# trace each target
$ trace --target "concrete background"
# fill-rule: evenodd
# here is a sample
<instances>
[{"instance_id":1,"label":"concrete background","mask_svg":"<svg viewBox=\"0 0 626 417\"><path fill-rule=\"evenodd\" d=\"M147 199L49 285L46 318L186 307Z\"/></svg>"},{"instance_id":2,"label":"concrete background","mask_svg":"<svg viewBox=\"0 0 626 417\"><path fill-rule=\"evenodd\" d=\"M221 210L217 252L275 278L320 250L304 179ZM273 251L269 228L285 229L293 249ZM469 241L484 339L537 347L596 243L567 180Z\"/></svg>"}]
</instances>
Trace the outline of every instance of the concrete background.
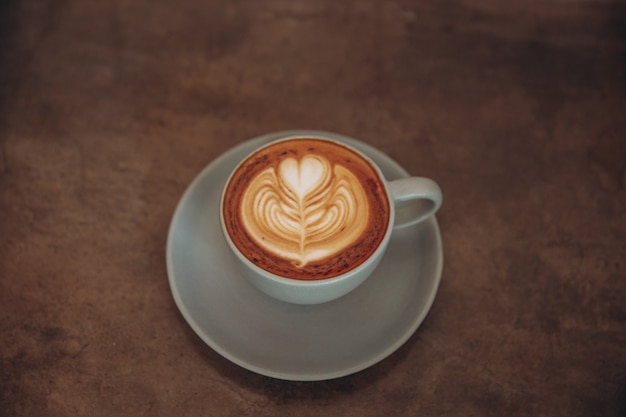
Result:
<instances>
[{"instance_id":1,"label":"concrete background","mask_svg":"<svg viewBox=\"0 0 626 417\"><path fill-rule=\"evenodd\" d=\"M0 5L0 416L453 416L626 416L626 8L623 2L578 0L520 1L465 0L313 1L5 0ZM384 361L360 373L335 380L310 383L287 382L256 375L223 359L195 335L175 307L168 285L164 256L167 231L176 203L191 180L206 164L233 146L259 134L296 127L329 130L355 137L383 150L413 174L437 179L446 197L439 215L445 259L441 288L429 316L408 343Z\"/></svg>"}]
</instances>

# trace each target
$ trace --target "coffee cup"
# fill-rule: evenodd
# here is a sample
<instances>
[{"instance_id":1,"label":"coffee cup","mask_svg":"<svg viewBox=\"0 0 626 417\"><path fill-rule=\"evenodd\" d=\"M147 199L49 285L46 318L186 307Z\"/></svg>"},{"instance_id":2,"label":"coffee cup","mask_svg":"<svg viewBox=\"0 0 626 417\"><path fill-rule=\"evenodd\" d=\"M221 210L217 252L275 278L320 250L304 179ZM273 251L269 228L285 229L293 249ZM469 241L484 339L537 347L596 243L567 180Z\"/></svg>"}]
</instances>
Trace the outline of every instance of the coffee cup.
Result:
<instances>
[{"instance_id":1,"label":"coffee cup","mask_svg":"<svg viewBox=\"0 0 626 417\"><path fill-rule=\"evenodd\" d=\"M430 178L410 177L387 181L377 164L365 154L340 140L333 134L311 131L285 135L259 147L240 162L231 173L223 190L220 205L220 222L225 239L249 281L258 289L275 299L296 304L319 304L344 296L364 282L382 260L394 230L416 224L432 216L440 207L442 200L441 188Z\"/></svg>"}]
</instances>

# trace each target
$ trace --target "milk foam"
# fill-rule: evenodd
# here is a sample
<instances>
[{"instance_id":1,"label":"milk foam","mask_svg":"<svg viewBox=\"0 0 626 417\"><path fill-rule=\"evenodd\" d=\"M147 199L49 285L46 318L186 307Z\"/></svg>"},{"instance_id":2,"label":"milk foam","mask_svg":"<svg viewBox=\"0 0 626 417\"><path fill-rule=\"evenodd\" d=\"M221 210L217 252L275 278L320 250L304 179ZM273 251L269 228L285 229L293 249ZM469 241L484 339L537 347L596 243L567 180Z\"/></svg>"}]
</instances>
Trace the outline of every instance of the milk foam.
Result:
<instances>
[{"instance_id":1,"label":"milk foam","mask_svg":"<svg viewBox=\"0 0 626 417\"><path fill-rule=\"evenodd\" d=\"M324 157L314 154L306 154L298 160L292 157L282 160L277 168L269 167L257 174L250 182L244 192L241 203L240 210L244 226L255 243L271 253L292 262L299 267L304 267L307 263L320 260L339 252L357 241L368 226L369 208L366 193L358 179L351 171L339 164L332 164Z\"/></svg>"}]
</instances>

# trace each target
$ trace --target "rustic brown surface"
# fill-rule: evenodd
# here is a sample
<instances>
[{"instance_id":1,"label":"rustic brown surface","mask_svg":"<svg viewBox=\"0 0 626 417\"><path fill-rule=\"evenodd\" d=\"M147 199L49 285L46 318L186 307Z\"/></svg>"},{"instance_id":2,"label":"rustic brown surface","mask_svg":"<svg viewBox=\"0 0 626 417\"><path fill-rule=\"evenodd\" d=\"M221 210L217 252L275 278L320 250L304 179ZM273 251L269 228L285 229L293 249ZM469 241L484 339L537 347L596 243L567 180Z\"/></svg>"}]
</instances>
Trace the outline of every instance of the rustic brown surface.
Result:
<instances>
[{"instance_id":1,"label":"rustic brown surface","mask_svg":"<svg viewBox=\"0 0 626 417\"><path fill-rule=\"evenodd\" d=\"M616 1L369 1L298 0L294 1L4 0L0 6L0 416L317 416L321 415L364 416L614 416L626 414L626 7ZM206 164L232 146L258 134L291 128L323 129L350 135L382 149L414 174L430 176L441 184L446 199L439 215L445 249L444 273L438 297L424 324L405 346L380 364L352 376L326 382L292 383L256 375L228 362L201 342L176 309L168 285L164 260L166 233L175 205L189 182Z\"/></svg>"}]
</instances>

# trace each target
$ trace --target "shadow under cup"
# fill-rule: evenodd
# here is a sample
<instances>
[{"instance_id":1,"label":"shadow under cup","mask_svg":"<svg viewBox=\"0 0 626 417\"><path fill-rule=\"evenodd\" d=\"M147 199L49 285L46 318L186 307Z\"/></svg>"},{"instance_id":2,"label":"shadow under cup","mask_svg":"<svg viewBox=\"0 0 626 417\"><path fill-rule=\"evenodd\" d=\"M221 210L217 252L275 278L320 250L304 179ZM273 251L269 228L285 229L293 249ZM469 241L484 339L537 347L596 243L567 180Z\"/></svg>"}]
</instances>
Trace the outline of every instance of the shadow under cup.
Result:
<instances>
[{"instance_id":1,"label":"shadow under cup","mask_svg":"<svg viewBox=\"0 0 626 417\"><path fill-rule=\"evenodd\" d=\"M230 175L220 201L220 219L223 233L230 248L238 260L244 274L255 287L275 299L296 304L317 304L327 302L342 297L359 286L371 275L382 259L386 250L394 228L399 228L422 221L436 212L441 204L441 191L438 185L430 179L418 177L409 177L387 182L378 166L369 158L359 151L345 144L328 137L313 134L285 137L264 145L243 159ZM359 264L335 276L321 279L297 279L273 273L259 266L241 251L229 233L225 218L225 204L232 204L231 195L227 192L232 181L254 156L273 147L285 147L305 140L321 141L350 152L366 164L377 175L380 189L388 203L388 213L382 234L374 250L359 260Z\"/></svg>"}]
</instances>

